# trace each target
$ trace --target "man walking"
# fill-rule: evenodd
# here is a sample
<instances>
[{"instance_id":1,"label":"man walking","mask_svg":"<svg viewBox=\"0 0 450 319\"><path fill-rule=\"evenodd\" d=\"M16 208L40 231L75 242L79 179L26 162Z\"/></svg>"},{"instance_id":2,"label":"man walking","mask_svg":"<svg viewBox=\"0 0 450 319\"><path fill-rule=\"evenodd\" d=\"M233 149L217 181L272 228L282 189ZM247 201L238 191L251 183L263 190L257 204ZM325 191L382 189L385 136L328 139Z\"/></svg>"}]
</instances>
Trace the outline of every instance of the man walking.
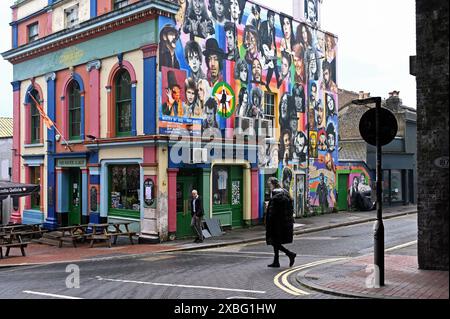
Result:
<instances>
[{"instance_id":1,"label":"man walking","mask_svg":"<svg viewBox=\"0 0 450 319\"><path fill-rule=\"evenodd\" d=\"M293 211L293 202L288 192L282 188L279 182L276 178L272 177L268 179L268 185L271 191L271 198L267 207L266 224L266 241L267 245L272 245L274 249L274 262L267 267L280 268L279 257L279 252L280 250L286 254L289 258L289 266L292 267L295 261L296 253L290 251L281 245L291 243L293 242L293 226L294 222Z\"/></svg>"},{"instance_id":2,"label":"man walking","mask_svg":"<svg viewBox=\"0 0 450 319\"><path fill-rule=\"evenodd\" d=\"M200 196L198 194L197 190L192 190L191 211L191 215L192 217L191 222L191 226L194 230L197 236L194 242L199 243L203 242L202 225L202 218L204 213Z\"/></svg>"}]
</instances>

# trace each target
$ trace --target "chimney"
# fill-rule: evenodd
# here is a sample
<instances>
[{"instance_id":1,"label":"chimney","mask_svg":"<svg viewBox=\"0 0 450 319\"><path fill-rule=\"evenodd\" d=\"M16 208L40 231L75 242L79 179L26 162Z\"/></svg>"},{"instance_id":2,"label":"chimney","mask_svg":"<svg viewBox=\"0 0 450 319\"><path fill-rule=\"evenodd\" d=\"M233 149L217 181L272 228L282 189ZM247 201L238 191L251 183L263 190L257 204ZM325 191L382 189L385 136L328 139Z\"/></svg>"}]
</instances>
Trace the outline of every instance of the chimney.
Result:
<instances>
[{"instance_id":1,"label":"chimney","mask_svg":"<svg viewBox=\"0 0 450 319\"><path fill-rule=\"evenodd\" d=\"M359 94L358 99L364 99L364 91L359 91Z\"/></svg>"},{"instance_id":2,"label":"chimney","mask_svg":"<svg viewBox=\"0 0 450 319\"><path fill-rule=\"evenodd\" d=\"M400 91L399 91L393 90L395 91L389 92L389 97L386 101L386 107L391 110L395 112L397 112L401 110L402 101L399 96Z\"/></svg>"}]
</instances>

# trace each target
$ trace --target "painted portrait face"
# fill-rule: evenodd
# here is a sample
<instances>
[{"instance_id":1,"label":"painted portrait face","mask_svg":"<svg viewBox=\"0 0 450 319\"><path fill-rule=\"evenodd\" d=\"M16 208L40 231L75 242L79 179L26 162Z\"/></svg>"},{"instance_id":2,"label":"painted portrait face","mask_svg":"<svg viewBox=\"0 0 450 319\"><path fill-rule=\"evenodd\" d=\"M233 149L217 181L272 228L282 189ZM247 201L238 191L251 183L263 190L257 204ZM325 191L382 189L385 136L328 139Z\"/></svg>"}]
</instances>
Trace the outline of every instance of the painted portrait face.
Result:
<instances>
[{"instance_id":1,"label":"painted portrait face","mask_svg":"<svg viewBox=\"0 0 450 319\"><path fill-rule=\"evenodd\" d=\"M175 86L175 87L172 88L172 98L176 101L178 101L179 100L181 96L181 92L180 88Z\"/></svg>"},{"instance_id":2,"label":"painted portrait face","mask_svg":"<svg viewBox=\"0 0 450 319\"><path fill-rule=\"evenodd\" d=\"M329 69L325 69L324 71L323 69L323 77L324 81L326 84L330 83L330 71Z\"/></svg>"},{"instance_id":3,"label":"painted portrait face","mask_svg":"<svg viewBox=\"0 0 450 319\"><path fill-rule=\"evenodd\" d=\"M325 156L325 163L328 170L333 171L334 169L334 165L331 154L329 153L328 152Z\"/></svg>"},{"instance_id":4,"label":"painted portrait face","mask_svg":"<svg viewBox=\"0 0 450 319\"><path fill-rule=\"evenodd\" d=\"M286 57L282 57L281 72L282 76L284 77L288 75L289 71L289 62L287 58Z\"/></svg>"},{"instance_id":5,"label":"painted portrait face","mask_svg":"<svg viewBox=\"0 0 450 319\"><path fill-rule=\"evenodd\" d=\"M300 76L304 74L304 62L302 58L300 57L294 56L294 61L295 71L298 76Z\"/></svg>"},{"instance_id":6,"label":"painted portrait face","mask_svg":"<svg viewBox=\"0 0 450 319\"><path fill-rule=\"evenodd\" d=\"M168 32L166 36L168 44L173 48L176 48L177 36L175 33L170 31L171 32Z\"/></svg>"},{"instance_id":7,"label":"painted portrait face","mask_svg":"<svg viewBox=\"0 0 450 319\"><path fill-rule=\"evenodd\" d=\"M333 134L328 134L327 138L328 150L332 152L333 150L334 152L335 146L335 135Z\"/></svg>"},{"instance_id":8,"label":"painted portrait face","mask_svg":"<svg viewBox=\"0 0 450 319\"><path fill-rule=\"evenodd\" d=\"M317 144L317 135L315 134L311 134L310 137L310 144L313 149L316 148Z\"/></svg>"},{"instance_id":9,"label":"painted portrait face","mask_svg":"<svg viewBox=\"0 0 450 319\"><path fill-rule=\"evenodd\" d=\"M298 130L298 118L295 116L294 116L290 118L289 122L290 124L290 128L293 133L297 132Z\"/></svg>"},{"instance_id":10,"label":"painted portrait face","mask_svg":"<svg viewBox=\"0 0 450 319\"><path fill-rule=\"evenodd\" d=\"M244 110L248 105L248 94L246 91L243 95L243 100L241 102L241 107L244 107Z\"/></svg>"},{"instance_id":11,"label":"painted portrait face","mask_svg":"<svg viewBox=\"0 0 450 319\"><path fill-rule=\"evenodd\" d=\"M321 150L326 150L326 136L324 134L320 134L322 135L319 135L319 139L318 143L320 151Z\"/></svg>"},{"instance_id":12,"label":"painted portrait face","mask_svg":"<svg viewBox=\"0 0 450 319\"><path fill-rule=\"evenodd\" d=\"M282 24L284 37L286 39L290 39L291 37L291 23L289 19L285 17L284 19L283 17L283 26Z\"/></svg>"},{"instance_id":13,"label":"painted portrait face","mask_svg":"<svg viewBox=\"0 0 450 319\"><path fill-rule=\"evenodd\" d=\"M195 100L195 91L192 89L190 88L186 90L186 97L187 101L189 104L193 104Z\"/></svg>"},{"instance_id":14,"label":"painted portrait face","mask_svg":"<svg viewBox=\"0 0 450 319\"><path fill-rule=\"evenodd\" d=\"M315 74L317 71L317 63L315 55L312 51L309 57L309 66L310 74Z\"/></svg>"},{"instance_id":15,"label":"painted portrait face","mask_svg":"<svg viewBox=\"0 0 450 319\"><path fill-rule=\"evenodd\" d=\"M304 24L301 28L303 42L306 43L308 43L308 36L307 29L305 25Z\"/></svg>"},{"instance_id":16,"label":"painted portrait face","mask_svg":"<svg viewBox=\"0 0 450 319\"><path fill-rule=\"evenodd\" d=\"M309 17L310 21L314 21L316 20L316 16L315 5L314 1L310 0L308 2L307 11L308 15L308 19Z\"/></svg>"},{"instance_id":17,"label":"painted portrait face","mask_svg":"<svg viewBox=\"0 0 450 319\"><path fill-rule=\"evenodd\" d=\"M236 0L231 0L230 3L230 10L231 16L233 20L238 20L241 12L238 1Z\"/></svg>"},{"instance_id":18,"label":"painted portrait face","mask_svg":"<svg viewBox=\"0 0 450 319\"><path fill-rule=\"evenodd\" d=\"M216 78L218 77L220 71L219 67L220 67L219 63L219 59L217 55L213 54L212 53L209 57L208 62L208 66L211 73L211 77Z\"/></svg>"},{"instance_id":19,"label":"painted portrait face","mask_svg":"<svg viewBox=\"0 0 450 319\"><path fill-rule=\"evenodd\" d=\"M302 134L297 134L295 141L295 145L297 153L301 153L305 151L304 150L306 145L306 140L304 135Z\"/></svg>"},{"instance_id":20,"label":"painted portrait face","mask_svg":"<svg viewBox=\"0 0 450 319\"><path fill-rule=\"evenodd\" d=\"M320 32L317 32L317 38L318 46L321 52L324 53L325 51L325 38L324 33Z\"/></svg>"},{"instance_id":21,"label":"painted portrait face","mask_svg":"<svg viewBox=\"0 0 450 319\"><path fill-rule=\"evenodd\" d=\"M271 15L268 20L269 21L269 25L272 29L274 25L274 15Z\"/></svg>"},{"instance_id":22,"label":"painted portrait face","mask_svg":"<svg viewBox=\"0 0 450 319\"><path fill-rule=\"evenodd\" d=\"M285 133L283 136L283 143L287 149L289 147L291 142L290 137L288 133Z\"/></svg>"},{"instance_id":23,"label":"painted portrait face","mask_svg":"<svg viewBox=\"0 0 450 319\"><path fill-rule=\"evenodd\" d=\"M314 100L315 102L317 95L317 88L316 86L312 86L311 89L311 96L312 100Z\"/></svg>"},{"instance_id":24,"label":"painted portrait face","mask_svg":"<svg viewBox=\"0 0 450 319\"><path fill-rule=\"evenodd\" d=\"M198 52L190 52L189 56L188 57L188 62L189 66L194 73L197 73L200 69L200 59L197 53Z\"/></svg>"},{"instance_id":25,"label":"painted portrait face","mask_svg":"<svg viewBox=\"0 0 450 319\"><path fill-rule=\"evenodd\" d=\"M300 87L299 87L295 90L294 95L295 106L298 113L299 112L303 109L304 105L304 97L303 95Z\"/></svg>"},{"instance_id":26,"label":"painted portrait face","mask_svg":"<svg viewBox=\"0 0 450 319\"><path fill-rule=\"evenodd\" d=\"M225 12L224 13L225 7L223 1L224 0L215 0L214 3L214 7L216 14L216 15L218 18L222 18L224 16Z\"/></svg>"},{"instance_id":27,"label":"painted portrait face","mask_svg":"<svg viewBox=\"0 0 450 319\"><path fill-rule=\"evenodd\" d=\"M315 120L314 113L310 111L308 114L308 118L309 126L310 128L314 128L315 124Z\"/></svg>"},{"instance_id":28,"label":"painted portrait face","mask_svg":"<svg viewBox=\"0 0 450 319\"><path fill-rule=\"evenodd\" d=\"M255 59L254 58L252 65L252 72L253 80L256 82L261 82L262 78L262 68L260 63L259 60Z\"/></svg>"},{"instance_id":29,"label":"painted portrait face","mask_svg":"<svg viewBox=\"0 0 450 319\"><path fill-rule=\"evenodd\" d=\"M327 94L327 105L329 113L329 114L333 114L335 110L335 103L333 97L331 95Z\"/></svg>"},{"instance_id":30,"label":"painted portrait face","mask_svg":"<svg viewBox=\"0 0 450 319\"><path fill-rule=\"evenodd\" d=\"M353 180L353 187L357 188L356 187L358 186L359 182L357 177L354 177Z\"/></svg>"},{"instance_id":31,"label":"painted portrait face","mask_svg":"<svg viewBox=\"0 0 450 319\"><path fill-rule=\"evenodd\" d=\"M288 104L288 97L287 95L283 95L280 106L281 116L283 119L287 118Z\"/></svg>"},{"instance_id":32,"label":"painted portrait face","mask_svg":"<svg viewBox=\"0 0 450 319\"><path fill-rule=\"evenodd\" d=\"M234 32L232 30L228 30L227 32L226 30L226 37L228 52L232 52L235 48L235 39Z\"/></svg>"},{"instance_id":33,"label":"painted portrait face","mask_svg":"<svg viewBox=\"0 0 450 319\"><path fill-rule=\"evenodd\" d=\"M255 35L251 32L246 32L246 35L244 40L245 42L245 46L246 46L248 51L253 55L255 55L257 51L257 43Z\"/></svg>"},{"instance_id":34,"label":"painted portrait face","mask_svg":"<svg viewBox=\"0 0 450 319\"><path fill-rule=\"evenodd\" d=\"M209 126L213 126L215 122L215 113L213 108L207 108L206 111L206 120Z\"/></svg>"},{"instance_id":35,"label":"painted portrait face","mask_svg":"<svg viewBox=\"0 0 450 319\"><path fill-rule=\"evenodd\" d=\"M256 94L254 94L253 97L253 105L259 107L260 105L260 101L261 103L259 96Z\"/></svg>"},{"instance_id":36,"label":"painted portrait face","mask_svg":"<svg viewBox=\"0 0 450 319\"><path fill-rule=\"evenodd\" d=\"M205 100L206 90L205 86L204 81L199 81L197 86L198 92L198 97L203 103Z\"/></svg>"},{"instance_id":37,"label":"painted portrait face","mask_svg":"<svg viewBox=\"0 0 450 319\"><path fill-rule=\"evenodd\" d=\"M324 117L324 113L325 115L324 109L322 105L320 105L317 110L317 124L320 125L323 123Z\"/></svg>"},{"instance_id":38,"label":"painted portrait face","mask_svg":"<svg viewBox=\"0 0 450 319\"><path fill-rule=\"evenodd\" d=\"M194 12L197 16L201 15L203 11L204 7L204 0L192 0L192 1Z\"/></svg>"},{"instance_id":39,"label":"painted portrait face","mask_svg":"<svg viewBox=\"0 0 450 319\"><path fill-rule=\"evenodd\" d=\"M244 66L246 65L241 65L239 74L240 78L241 81L243 82L247 82L248 80L248 71L247 67Z\"/></svg>"}]
</instances>

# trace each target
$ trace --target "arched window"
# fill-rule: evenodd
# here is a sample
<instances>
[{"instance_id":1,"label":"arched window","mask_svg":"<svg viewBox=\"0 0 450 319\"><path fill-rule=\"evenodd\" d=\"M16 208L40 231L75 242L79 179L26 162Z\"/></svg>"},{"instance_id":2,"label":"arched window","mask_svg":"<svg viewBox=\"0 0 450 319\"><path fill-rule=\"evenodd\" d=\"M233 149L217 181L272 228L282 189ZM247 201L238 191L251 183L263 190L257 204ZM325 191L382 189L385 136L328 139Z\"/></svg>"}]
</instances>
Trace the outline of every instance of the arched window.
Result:
<instances>
[{"instance_id":1,"label":"arched window","mask_svg":"<svg viewBox=\"0 0 450 319\"><path fill-rule=\"evenodd\" d=\"M127 136L131 135L132 125L132 96L131 92L132 88L131 77L127 70L122 70L116 75L115 84L115 88L116 126L116 136Z\"/></svg>"},{"instance_id":2,"label":"arched window","mask_svg":"<svg viewBox=\"0 0 450 319\"><path fill-rule=\"evenodd\" d=\"M35 100L39 102L40 101L40 97L38 91L34 89L30 92L34 99L30 99L31 117L31 139L30 139L32 144L39 143L40 143L41 138L40 121L40 114L36 106L36 104Z\"/></svg>"},{"instance_id":3,"label":"arched window","mask_svg":"<svg viewBox=\"0 0 450 319\"><path fill-rule=\"evenodd\" d=\"M72 81L68 87L68 100L69 122L69 138L72 140L81 138L81 96L80 87L77 81Z\"/></svg>"}]
</instances>

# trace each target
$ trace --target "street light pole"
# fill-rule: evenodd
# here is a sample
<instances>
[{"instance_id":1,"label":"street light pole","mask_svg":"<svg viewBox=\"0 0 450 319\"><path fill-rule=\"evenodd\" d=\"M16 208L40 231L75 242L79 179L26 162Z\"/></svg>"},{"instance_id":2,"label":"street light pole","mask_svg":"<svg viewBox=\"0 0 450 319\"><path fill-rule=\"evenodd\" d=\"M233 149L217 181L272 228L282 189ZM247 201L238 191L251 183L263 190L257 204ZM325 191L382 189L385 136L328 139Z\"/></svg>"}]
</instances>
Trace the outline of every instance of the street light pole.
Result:
<instances>
[{"instance_id":1,"label":"street light pole","mask_svg":"<svg viewBox=\"0 0 450 319\"><path fill-rule=\"evenodd\" d=\"M377 159L376 166L376 195L377 199L376 203L377 211L377 219L374 226L374 245L375 243L374 252L374 264L378 267L379 277L379 285L384 287L384 227L382 217L382 146L380 140L380 128L381 124L380 121L381 99L379 96L376 100L376 155ZM375 274L377 273L377 269L375 269Z\"/></svg>"},{"instance_id":2,"label":"street light pole","mask_svg":"<svg viewBox=\"0 0 450 319\"><path fill-rule=\"evenodd\" d=\"M366 105L372 103L376 104L375 124L376 152L376 197L377 219L374 225L374 260L375 270L376 282L374 282L380 286L384 286L384 274L385 270L384 259L384 228L382 216L382 153L381 130L381 97L372 97L370 98L354 100L351 103L358 105Z\"/></svg>"}]
</instances>

